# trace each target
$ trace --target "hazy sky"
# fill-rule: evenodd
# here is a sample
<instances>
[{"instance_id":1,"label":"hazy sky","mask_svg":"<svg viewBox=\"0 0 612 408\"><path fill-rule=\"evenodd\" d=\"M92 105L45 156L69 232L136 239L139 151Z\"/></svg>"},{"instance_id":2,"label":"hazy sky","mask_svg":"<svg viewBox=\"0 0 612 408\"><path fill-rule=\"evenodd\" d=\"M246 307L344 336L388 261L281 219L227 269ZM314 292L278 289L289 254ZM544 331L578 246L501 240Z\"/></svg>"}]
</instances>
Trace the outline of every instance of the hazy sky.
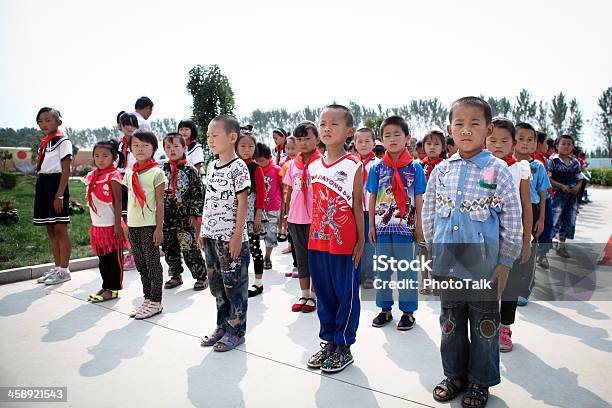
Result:
<instances>
[{"instance_id":1,"label":"hazy sky","mask_svg":"<svg viewBox=\"0 0 612 408\"><path fill-rule=\"evenodd\" d=\"M41 106L55 106L63 113L65 126L77 128L112 126L118 111L131 109L138 96L148 95L155 103L153 119L167 117L178 119L190 116L190 100L185 87L189 68L196 64L218 64L229 78L236 97L238 115L244 115L255 109L282 107L292 110L308 105L321 106L333 100L344 103L353 100L366 105L400 105L412 98L438 97L445 103L469 94L515 97L521 88L528 88L536 97L549 99L560 91L578 99L587 120L595 114L597 97L612 84L612 24L608 21L612 11L611 1L426 1L250 1L60 1L0 0L0 127L35 126L35 114Z\"/></svg>"}]
</instances>

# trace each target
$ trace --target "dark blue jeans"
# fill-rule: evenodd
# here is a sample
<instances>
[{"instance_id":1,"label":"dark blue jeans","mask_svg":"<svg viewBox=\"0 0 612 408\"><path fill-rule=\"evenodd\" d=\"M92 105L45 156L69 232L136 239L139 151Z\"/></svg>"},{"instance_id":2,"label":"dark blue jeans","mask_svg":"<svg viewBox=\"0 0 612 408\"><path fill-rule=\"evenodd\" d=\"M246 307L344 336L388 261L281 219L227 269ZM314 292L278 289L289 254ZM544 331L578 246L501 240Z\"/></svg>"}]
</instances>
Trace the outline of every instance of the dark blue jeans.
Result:
<instances>
[{"instance_id":1,"label":"dark blue jeans","mask_svg":"<svg viewBox=\"0 0 612 408\"><path fill-rule=\"evenodd\" d=\"M544 229L542 233L538 239L538 256L546 255L550 249L552 241L553 215L552 203L552 199L550 197L546 199Z\"/></svg>"},{"instance_id":2,"label":"dark blue jeans","mask_svg":"<svg viewBox=\"0 0 612 408\"><path fill-rule=\"evenodd\" d=\"M442 312L440 318L442 334L440 351L445 376L453 379L458 378L477 384L485 386L492 386L500 383L499 350L499 330L500 316L495 284L492 290L479 291L451 289L441 291L441 302Z\"/></svg>"}]
</instances>

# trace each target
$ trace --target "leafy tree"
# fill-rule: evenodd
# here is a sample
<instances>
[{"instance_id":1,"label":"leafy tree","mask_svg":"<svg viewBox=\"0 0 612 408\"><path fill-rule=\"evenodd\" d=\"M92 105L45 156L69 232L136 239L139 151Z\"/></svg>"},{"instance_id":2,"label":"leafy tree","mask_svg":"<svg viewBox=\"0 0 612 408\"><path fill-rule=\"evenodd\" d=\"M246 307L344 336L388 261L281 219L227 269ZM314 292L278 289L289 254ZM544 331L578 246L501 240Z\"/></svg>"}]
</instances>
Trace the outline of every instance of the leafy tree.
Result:
<instances>
[{"instance_id":1,"label":"leafy tree","mask_svg":"<svg viewBox=\"0 0 612 408\"><path fill-rule=\"evenodd\" d=\"M498 116L508 117L511 111L512 107L510 102L508 98L504 97L499 98L491 97L486 98L481 95L482 98L487 100L490 105L492 109L492 113L493 117Z\"/></svg>"},{"instance_id":2,"label":"leafy tree","mask_svg":"<svg viewBox=\"0 0 612 408\"><path fill-rule=\"evenodd\" d=\"M547 134L550 134L550 125L548 119L548 106L546 102L540 101L539 100L538 105L537 113L535 121L539 130Z\"/></svg>"},{"instance_id":3,"label":"leafy tree","mask_svg":"<svg viewBox=\"0 0 612 408\"><path fill-rule=\"evenodd\" d=\"M597 115L596 122L600 132L600 136L604 144L606 156L612 158L612 87L608 87L599 98L597 104L600 111ZM603 155L599 157L603 157Z\"/></svg>"},{"instance_id":4,"label":"leafy tree","mask_svg":"<svg viewBox=\"0 0 612 408\"><path fill-rule=\"evenodd\" d=\"M582 131L583 123L582 113L575 98L570 101L569 108L569 115L568 122L566 126L566 132L573 137L576 145L579 145L581 141L581 135Z\"/></svg>"},{"instance_id":5,"label":"leafy tree","mask_svg":"<svg viewBox=\"0 0 612 408\"><path fill-rule=\"evenodd\" d=\"M532 101L532 97L527 89L522 89L519 94L516 98L516 103L512 110L513 118L516 123L521 122L526 122L531 123L535 122L536 115L537 111L537 105L535 101Z\"/></svg>"},{"instance_id":6,"label":"leafy tree","mask_svg":"<svg viewBox=\"0 0 612 408\"><path fill-rule=\"evenodd\" d=\"M568 108L567 104L565 100L565 96L561 91L558 95L554 96L551 102L550 114L550 118L555 135L557 138L564 133L564 123L566 119Z\"/></svg>"}]
</instances>

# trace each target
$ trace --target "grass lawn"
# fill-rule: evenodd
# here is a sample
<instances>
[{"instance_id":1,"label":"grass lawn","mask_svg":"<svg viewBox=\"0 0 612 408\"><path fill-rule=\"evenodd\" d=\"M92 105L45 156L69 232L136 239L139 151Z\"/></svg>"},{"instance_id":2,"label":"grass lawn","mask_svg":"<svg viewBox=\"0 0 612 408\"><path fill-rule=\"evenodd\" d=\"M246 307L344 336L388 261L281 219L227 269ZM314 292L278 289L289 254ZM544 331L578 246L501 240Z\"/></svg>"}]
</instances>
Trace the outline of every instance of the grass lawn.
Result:
<instances>
[{"instance_id":1,"label":"grass lawn","mask_svg":"<svg viewBox=\"0 0 612 408\"><path fill-rule=\"evenodd\" d=\"M53 262L46 227L32 225L36 178L32 176L19 176L19 180L15 188L11 190L0 189L0 196L3 200L9 200L18 212L19 220L18 224L0 225L0 270L31 265ZM86 208L85 213L71 216L71 221L68 227L72 246L71 259L92 256L88 234L90 222L89 213L86 203L85 186L81 181L71 180L69 184L70 198L79 202Z\"/></svg>"}]
</instances>

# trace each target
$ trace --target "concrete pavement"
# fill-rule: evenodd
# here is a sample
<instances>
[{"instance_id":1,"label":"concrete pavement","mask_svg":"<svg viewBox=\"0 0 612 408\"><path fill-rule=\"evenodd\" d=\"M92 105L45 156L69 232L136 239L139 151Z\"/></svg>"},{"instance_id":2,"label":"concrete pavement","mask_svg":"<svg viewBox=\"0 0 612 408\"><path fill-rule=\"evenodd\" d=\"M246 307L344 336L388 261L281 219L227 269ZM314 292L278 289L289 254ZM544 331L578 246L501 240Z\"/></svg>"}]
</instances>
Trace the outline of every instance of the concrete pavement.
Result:
<instances>
[{"instance_id":1,"label":"concrete pavement","mask_svg":"<svg viewBox=\"0 0 612 408\"><path fill-rule=\"evenodd\" d=\"M305 361L319 347L317 314L291 313L290 307L299 293L297 280L284 277L283 272L290 267L290 255L281 255L279 248L273 257L274 269L264 274L265 293L249 302L246 343L230 353L217 353L199 346L200 338L215 327L215 302L209 291L194 292L188 271L182 287L164 291L164 313L146 321L135 321L126 314L143 300L137 271L127 272L119 299L99 304L88 304L87 295L100 287L100 277L96 268L73 273L72 281L53 287L38 286L33 280L0 286L0 386L68 386L68 403L0 403L0 406L150 407L189 406L391 407L442 406L431 398L431 390L442 377L440 354L439 301L424 300L416 314L417 326L410 332L398 332L393 324L378 330L370 325L377 312L374 302L363 302L357 343L352 349L356 364L335 375L324 375L306 368ZM580 302L533 302L518 311L517 322L513 327L514 351L501 355L503 383L491 389L490 407L574 406L579 407L610 407L612 395L608 377L612 370L612 301L601 300ZM591 196L595 202L583 208L578 218L577 241L606 243L611 233L612 190L591 189ZM601 299L612 299L606 292L611 286L599 279ZM609 277L610 266L601 266L599 273ZM400 313L394 308L395 324ZM458 398L450 406L461 406Z\"/></svg>"}]
</instances>

